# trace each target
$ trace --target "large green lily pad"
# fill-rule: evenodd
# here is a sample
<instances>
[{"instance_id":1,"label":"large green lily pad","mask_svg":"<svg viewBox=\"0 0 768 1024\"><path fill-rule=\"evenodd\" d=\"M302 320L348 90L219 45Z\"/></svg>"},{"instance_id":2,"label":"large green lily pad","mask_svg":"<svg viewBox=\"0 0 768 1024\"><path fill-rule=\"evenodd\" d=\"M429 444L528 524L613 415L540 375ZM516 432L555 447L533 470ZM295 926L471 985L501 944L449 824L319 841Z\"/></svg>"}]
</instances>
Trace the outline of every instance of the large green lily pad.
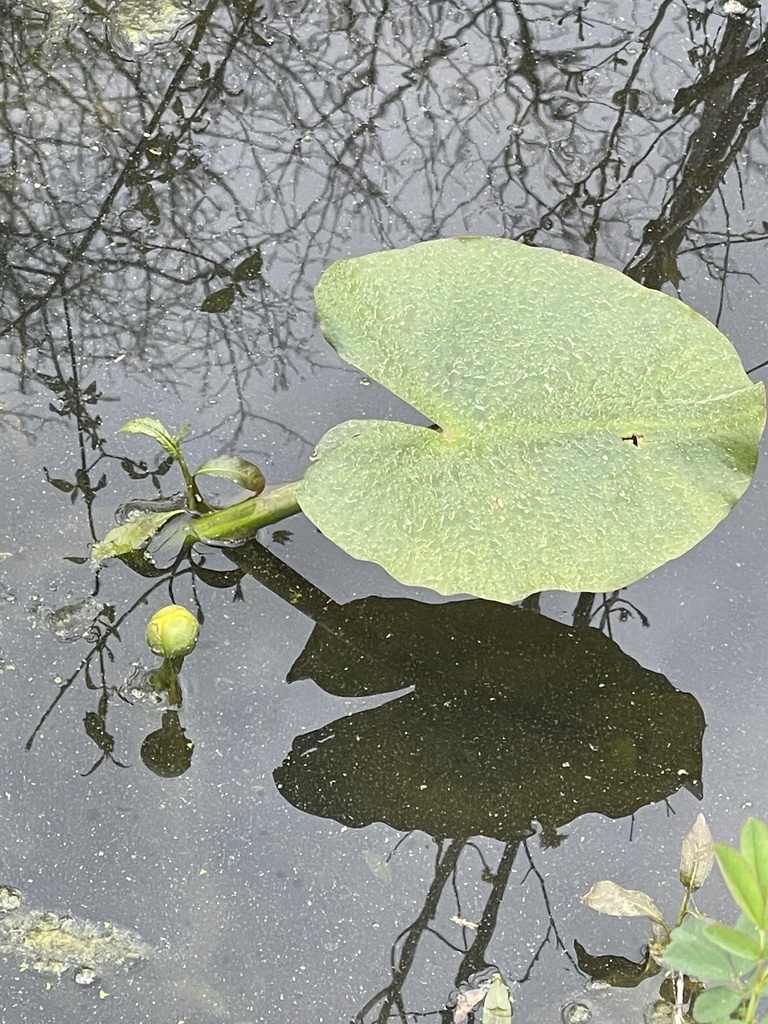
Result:
<instances>
[{"instance_id":1,"label":"large green lily pad","mask_svg":"<svg viewBox=\"0 0 768 1024\"><path fill-rule=\"evenodd\" d=\"M355 557L375 561L404 583L429 587L443 594L466 593L508 602L542 589L601 591L623 587L693 546L725 516L745 490L754 471L765 418L764 388L750 382L732 345L711 323L675 298L644 288L613 269L579 258L498 238L471 237L437 241L334 263L323 275L315 293L322 330L339 354L432 419L439 430L395 422L357 420L340 424L325 435L298 494L302 509L321 531Z\"/></svg>"}]
</instances>

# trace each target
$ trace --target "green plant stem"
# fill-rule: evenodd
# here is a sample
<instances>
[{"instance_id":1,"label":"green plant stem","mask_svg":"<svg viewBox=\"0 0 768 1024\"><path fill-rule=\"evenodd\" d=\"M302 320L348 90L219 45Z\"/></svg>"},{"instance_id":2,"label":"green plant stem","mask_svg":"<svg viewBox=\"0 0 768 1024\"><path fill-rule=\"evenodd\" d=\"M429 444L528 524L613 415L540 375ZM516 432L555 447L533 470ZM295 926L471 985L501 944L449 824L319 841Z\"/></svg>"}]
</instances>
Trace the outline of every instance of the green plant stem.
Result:
<instances>
[{"instance_id":1,"label":"green plant stem","mask_svg":"<svg viewBox=\"0 0 768 1024\"><path fill-rule=\"evenodd\" d=\"M768 983L768 963L762 961L758 966L750 986L752 990L750 998L746 1008L744 1020L749 1024L755 1024L757 1017L758 1005Z\"/></svg>"},{"instance_id":2,"label":"green plant stem","mask_svg":"<svg viewBox=\"0 0 768 1024\"><path fill-rule=\"evenodd\" d=\"M677 919L675 927L679 927L684 919L688 911L688 908L692 892L689 886L686 885L685 890L685 896L679 913Z\"/></svg>"},{"instance_id":3,"label":"green plant stem","mask_svg":"<svg viewBox=\"0 0 768 1024\"><path fill-rule=\"evenodd\" d=\"M165 658L159 668L152 672L149 678L150 684L157 693L167 693L169 706L180 707L182 703L182 695L179 680L179 674L184 660L183 658Z\"/></svg>"},{"instance_id":4,"label":"green plant stem","mask_svg":"<svg viewBox=\"0 0 768 1024\"><path fill-rule=\"evenodd\" d=\"M190 529L191 539L209 543L233 543L242 541L255 535L258 530L280 521L301 511L297 498L301 480L267 490L230 507L203 515L195 519Z\"/></svg>"},{"instance_id":5,"label":"green plant stem","mask_svg":"<svg viewBox=\"0 0 768 1024\"><path fill-rule=\"evenodd\" d=\"M203 501L202 497L196 485L194 477L190 470L179 445L177 447L174 456L181 471L184 479L187 492L187 500L190 511L195 512L199 511L205 507Z\"/></svg>"}]
</instances>

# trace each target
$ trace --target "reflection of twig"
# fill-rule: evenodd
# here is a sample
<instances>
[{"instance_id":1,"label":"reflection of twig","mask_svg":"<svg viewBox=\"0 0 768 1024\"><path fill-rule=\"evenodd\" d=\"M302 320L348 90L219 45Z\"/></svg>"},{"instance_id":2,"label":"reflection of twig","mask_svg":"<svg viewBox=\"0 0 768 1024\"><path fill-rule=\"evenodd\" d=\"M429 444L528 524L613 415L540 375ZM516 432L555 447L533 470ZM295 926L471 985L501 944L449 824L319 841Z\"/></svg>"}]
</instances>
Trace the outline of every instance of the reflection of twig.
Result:
<instances>
[{"instance_id":1,"label":"reflection of twig","mask_svg":"<svg viewBox=\"0 0 768 1024\"><path fill-rule=\"evenodd\" d=\"M460 855L466 844L464 839L451 840L446 850L438 849L434 877L427 894L422 909L416 919L396 938L392 948L391 960L392 982L371 997L355 1017L356 1024L364 1024L366 1015L380 1003L376 1024L385 1024L394 1005L402 1021L406 1021L406 1013L402 1000L402 989L413 965L420 939L435 915L442 892L454 872ZM399 955L396 946L404 939Z\"/></svg>"},{"instance_id":2,"label":"reflection of twig","mask_svg":"<svg viewBox=\"0 0 768 1024\"><path fill-rule=\"evenodd\" d=\"M521 883L522 885L531 872L538 880L549 921L547 931L536 950L524 974L519 980L521 984L529 978L535 965L549 941L554 934L556 947L563 951L574 967L578 970L578 964L562 940L556 925L544 879L532 859L528 843L524 840L523 845L529 864L529 870L524 877Z\"/></svg>"},{"instance_id":3,"label":"reflection of twig","mask_svg":"<svg viewBox=\"0 0 768 1024\"><path fill-rule=\"evenodd\" d=\"M43 714L26 742L25 749L30 750L37 735L61 699L77 679L81 673L88 673L91 662L95 657L101 659L109 639L113 636L119 637L119 628L134 611L141 605L145 603L150 594L168 583L168 579L164 577L159 579L146 589L121 616L112 623L108 627L100 636L72 674L59 686L57 693ZM180 575L193 571L188 568L181 571Z\"/></svg>"},{"instance_id":4,"label":"reflection of twig","mask_svg":"<svg viewBox=\"0 0 768 1024\"><path fill-rule=\"evenodd\" d=\"M598 595L587 592L582 592L578 599L572 615L573 626L584 628L592 625L595 619L599 617L595 627L613 639L612 615L617 615L620 622L626 622L636 614L644 628L650 627L650 621L643 611L623 596L621 589L608 594L603 592L601 601L597 601Z\"/></svg>"},{"instance_id":5,"label":"reflection of twig","mask_svg":"<svg viewBox=\"0 0 768 1024\"><path fill-rule=\"evenodd\" d=\"M496 929L499 910L505 894L512 868L520 846L519 842L505 844L499 864L494 876L491 891L485 905L473 939L461 962L456 975L456 986L460 985L468 980L470 976L485 967L487 949Z\"/></svg>"}]
</instances>

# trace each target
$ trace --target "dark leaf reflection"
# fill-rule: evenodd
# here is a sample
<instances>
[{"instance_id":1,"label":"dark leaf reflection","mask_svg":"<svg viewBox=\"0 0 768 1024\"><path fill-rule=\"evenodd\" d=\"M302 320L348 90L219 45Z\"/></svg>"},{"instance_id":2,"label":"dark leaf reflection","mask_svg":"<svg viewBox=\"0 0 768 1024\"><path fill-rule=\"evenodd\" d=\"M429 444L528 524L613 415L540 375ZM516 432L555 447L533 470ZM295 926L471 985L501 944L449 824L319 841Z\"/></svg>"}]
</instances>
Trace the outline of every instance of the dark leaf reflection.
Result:
<instances>
[{"instance_id":1,"label":"dark leaf reflection","mask_svg":"<svg viewBox=\"0 0 768 1024\"><path fill-rule=\"evenodd\" d=\"M298 738L275 778L282 795L301 809L357 827L381 820L401 830L419 829L435 837L486 836L511 842L532 835L538 821L544 845L557 845L562 837L558 831L579 815L593 811L614 818L630 815L648 803L665 799L683 786L701 797L701 743L705 722L700 706L692 695L676 690L664 676L643 668L600 632L566 627L530 611L477 600L431 606L408 600L369 598L345 606L347 641L317 626L288 678L311 678L327 691L353 697L410 686L414 690L380 706L350 715Z\"/></svg>"}]
</instances>

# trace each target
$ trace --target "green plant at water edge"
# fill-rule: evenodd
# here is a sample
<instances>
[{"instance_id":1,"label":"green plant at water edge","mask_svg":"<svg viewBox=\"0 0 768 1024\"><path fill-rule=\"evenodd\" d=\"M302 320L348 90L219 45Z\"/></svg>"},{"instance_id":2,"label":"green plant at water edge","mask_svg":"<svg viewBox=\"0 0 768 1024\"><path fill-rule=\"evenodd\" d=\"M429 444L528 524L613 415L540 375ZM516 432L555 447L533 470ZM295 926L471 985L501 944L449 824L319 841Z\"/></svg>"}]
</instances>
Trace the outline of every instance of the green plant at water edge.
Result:
<instances>
[{"instance_id":1,"label":"green plant at water edge","mask_svg":"<svg viewBox=\"0 0 768 1024\"><path fill-rule=\"evenodd\" d=\"M428 421L421 424L359 419L335 426L322 439L303 479L220 511L199 515L187 531L189 540L221 542L252 535L259 527L301 510L332 540L355 557L377 562L404 583L510 602L544 589L601 591L619 589L690 548L714 528L742 495L753 474L765 418L764 388L750 382L732 345L713 325L676 299L641 286L616 271L587 260L498 238L469 237L441 240L337 262L323 274L315 292L321 329L338 354L418 409ZM191 512L198 512L194 477L186 470Z\"/></svg>"},{"instance_id":2,"label":"green plant at water edge","mask_svg":"<svg viewBox=\"0 0 768 1024\"><path fill-rule=\"evenodd\" d=\"M674 928L667 923L653 900L642 892L624 889L612 882L598 882L582 900L593 909L617 916L646 916L652 921L653 941L649 949L653 960L674 971L678 979L678 1004L682 1004L684 991L692 1005L693 1019L701 1024L725 1024L733 1020L756 1024L768 1024L768 1016L759 1017L760 998L768 994L768 826L752 817L743 826L740 851L725 844L713 843L703 816L699 816L683 844L680 872L685 894ZM741 913L733 927L703 916L690 907L691 897L706 880L715 859L728 888ZM686 979L700 984L684 985Z\"/></svg>"},{"instance_id":3,"label":"green plant at water edge","mask_svg":"<svg viewBox=\"0 0 768 1024\"><path fill-rule=\"evenodd\" d=\"M666 964L678 971L707 983L710 987L696 999L694 1017L703 1024L737 1019L753 1024L758 1021L759 1000L768 992L768 827L761 821L751 817L742 828L740 851L724 844L715 844L715 854L722 876L741 913L734 927L689 914L674 931L664 954ZM762 1024L768 1023L768 1017L762 1017Z\"/></svg>"}]
</instances>

